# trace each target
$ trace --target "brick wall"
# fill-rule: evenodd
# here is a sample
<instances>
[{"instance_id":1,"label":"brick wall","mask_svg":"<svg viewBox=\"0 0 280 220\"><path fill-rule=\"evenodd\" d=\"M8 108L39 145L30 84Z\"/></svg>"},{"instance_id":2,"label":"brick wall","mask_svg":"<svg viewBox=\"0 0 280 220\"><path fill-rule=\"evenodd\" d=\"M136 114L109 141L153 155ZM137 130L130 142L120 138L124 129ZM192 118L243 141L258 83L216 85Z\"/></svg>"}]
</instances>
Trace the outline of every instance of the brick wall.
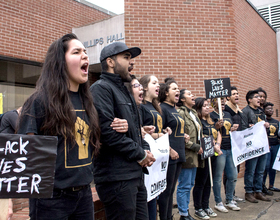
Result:
<instances>
[{"instance_id":1,"label":"brick wall","mask_svg":"<svg viewBox=\"0 0 280 220\"><path fill-rule=\"evenodd\" d=\"M54 40L72 31L72 28L84 25L108 18L111 16L102 12L72 0L6 0L2 1L0 3L1 18L0 16L0 32L1 46L0 55L35 61L42 62L49 46Z\"/></svg>"},{"instance_id":2,"label":"brick wall","mask_svg":"<svg viewBox=\"0 0 280 220\"><path fill-rule=\"evenodd\" d=\"M197 96L204 96L204 84L203 80L212 78L225 77L229 77L236 83L237 77L235 50L234 24L232 2L231 0L218 0L214 1L200 0L175 0L171 1L159 0L125 0L125 32L127 45L140 46L142 50L142 55L136 61L135 73L139 76L145 74L155 74L161 82L166 76L174 76L180 87L190 89Z\"/></svg>"},{"instance_id":3,"label":"brick wall","mask_svg":"<svg viewBox=\"0 0 280 220\"><path fill-rule=\"evenodd\" d=\"M233 0L234 16L235 23L236 53L237 64L236 67L238 75L238 86L241 97L242 103L246 105L246 101L245 97L248 90L256 89L257 87L261 87L267 92L268 96L267 100L275 104L274 109L280 109L279 92L279 87L278 64L277 57L276 34L270 26L266 23L263 20L251 6L245 1ZM275 112L273 116L276 116Z\"/></svg>"},{"instance_id":4,"label":"brick wall","mask_svg":"<svg viewBox=\"0 0 280 220\"><path fill-rule=\"evenodd\" d=\"M245 0L175 0L171 1L159 0L125 0L125 27L126 43L130 46L139 46L142 50L142 55L136 61L134 72L139 78L145 74L155 74L161 82L168 76L173 76L177 81L180 88L186 88L191 90L195 96L205 96L203 80L222 77L231 77L231 84L239 88L241 96L241 107L246 107L245 95L249 89L254 89L261 86L268 92L268 100L276 104L275 109L279 107L279 84L276 47L276 34Z\"/></svg>"}]
</instances>

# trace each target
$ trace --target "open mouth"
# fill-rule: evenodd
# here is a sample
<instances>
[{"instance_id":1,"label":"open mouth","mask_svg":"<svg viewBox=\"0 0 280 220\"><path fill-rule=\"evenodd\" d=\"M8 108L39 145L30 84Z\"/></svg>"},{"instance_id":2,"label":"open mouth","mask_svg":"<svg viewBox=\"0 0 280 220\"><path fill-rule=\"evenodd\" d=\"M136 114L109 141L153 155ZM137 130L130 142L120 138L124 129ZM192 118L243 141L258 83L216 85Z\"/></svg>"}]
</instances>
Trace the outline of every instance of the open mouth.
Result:
<instances>
[{"instance_id":1,"label":"open mouth","mask_svg":"<svg viewBox=\"0 0 280 220\"><path fill-rule=\"evenodd\" d=\"M88 63L84 63L81 68L81 69L84 73L88 73L88 68L89 64Z\"/></svg>"},{"instance_id":2,"label":"open mouth","mask_svg":"<svg viewBox=\"0 0 280 220\"><path fill-rule=\"evenodd\" d=\"M158 96L159 93L159 89L158 87L155 91Z\"/></svg>"},{"instance_id":3,"label":"open mouth","mask_svg":"<svg viewBox=\"0 0 280 220\"><path fill-rule=\"evenodd\" d=\"M143 101L143 91L141 91L139 95L139 100L142 101Z\"/></svg>"},{"instance_id":4,"label":"open mouth","mask_svg":"<svg viewBox=\"0 0 280 220\"><path fill-rule=\"evenodd\" d=\"M175 99L178 100L179 100L179 93L176 93L175 95Z\"/></svg>"},{"instance_id":5,"label":"open mouth","mask_svg":"<svg viewBox=\"0 0 280 220\"><path fill-rule=\"evenodd\" d=\"M131 74L132 69L133 71L133 66L129 66L128 68L128 72Z\"/></svg>"}]
</instances>

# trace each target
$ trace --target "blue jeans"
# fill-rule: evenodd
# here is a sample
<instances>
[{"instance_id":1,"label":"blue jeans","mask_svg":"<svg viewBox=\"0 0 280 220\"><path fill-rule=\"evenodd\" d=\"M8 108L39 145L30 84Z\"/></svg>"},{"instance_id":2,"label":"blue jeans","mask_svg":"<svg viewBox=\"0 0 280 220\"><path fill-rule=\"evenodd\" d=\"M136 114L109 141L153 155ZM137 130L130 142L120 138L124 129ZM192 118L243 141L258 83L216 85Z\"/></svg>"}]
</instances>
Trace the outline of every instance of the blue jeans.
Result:
<instances>
[{"instance_id":1,"label":"blue jeans","mask_svg":"<svg viewBox=\"0 0 280 220\"><path fill-rule=\"evenodd\" d=\"M244 179L245 189L246 193L261 192L262 192L262 189L263 175L266 165L266 162L267 154L265 154L258 157L250 159L245 162L245 170Z\"/></svg>"},{"instance_id":2,"label":"blue jeans","mask_svg":"<svg viewBox=\"0 0 280 220\"><path fill-rule=\"evenodd\" d=\"M226 188L226 201L229 202L233 200L233 194L235 189L237 178L237 169L234 165L232 157L232 153L231 150L227 150L221 149L223 153L223 154L217 157L216 160L215 168L213 171L213 188L215 200L216 204L222 202L221 193L221 185L223 172L225 172L227 177Z\"/></svg>"},{"instance_id":3,"label":"blue jeans","mask_svg":"<svg viewBox=\"0 0 280 220\"><path fill-rule=\"evenodd\" d=\"M29 203L30 211L29 215L31 220L50 220L48 219L57 220L72 220L76 219L93 220L94 218L94 208L91 189L89 185L88 187L78 191L63 190L55 189L53 193L53 198L30 199Z\"/></svg>"},{"instance_id":4,"label":"blue jeans","mask_svg":"<svg viewBox=\"0 0 280 220\"><path fill-rule=\"evenodd\" d=\"M277 155L278 150L280 145L274 145L270 146L270 151L267 155L267 159L265 171L263 177L263 182L265 185L267 174L269 174L269 187L273 187L274 185L275 180L276 170L272 169L275 159Z\"/></svg>"},{"instance_id":5,"label":"blue jeans","mask_svg":"<svg viewBox=\"0 0 280 220\"><path fill-rule=\"evenodd\" d=\"M177 201L179 212L181 216L188 216L188 212L190 199L190 193L195 181L197 168L190 168L188 169L182 168L181 172L178 179L177 196Z\"/></svg>"}]
</instances>

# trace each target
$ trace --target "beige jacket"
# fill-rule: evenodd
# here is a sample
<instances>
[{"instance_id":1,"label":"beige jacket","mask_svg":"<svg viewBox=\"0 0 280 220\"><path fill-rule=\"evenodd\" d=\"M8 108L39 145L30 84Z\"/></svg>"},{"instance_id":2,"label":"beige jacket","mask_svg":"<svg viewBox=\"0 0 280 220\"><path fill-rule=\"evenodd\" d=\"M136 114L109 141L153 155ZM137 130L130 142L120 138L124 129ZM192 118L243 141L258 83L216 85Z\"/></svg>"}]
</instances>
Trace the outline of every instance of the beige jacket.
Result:
<instances>
[{"instance_id":1,"label":"beige jacket","mask_svg":"<svg viewBox=\"0 0 280 220\"><path fill-rule=\"evenodd\" d=\"M180 116L184 119L185 123L185 133L189 135L191 137L190 138L189 142L185 144L185 154L186 162L184 162L182 168L204 167L204 161L200 159L200 156L196 153L200 150L200 145L197 140L198 140L198 130L193 119L189 113L187 108L186 106L182 106L177 109L177 110ZM196 117L200 125L200 133L202 136L202 125L198 117L197 113L194 109L190 109L190 110Z\"/></svg>"}]
</instances>

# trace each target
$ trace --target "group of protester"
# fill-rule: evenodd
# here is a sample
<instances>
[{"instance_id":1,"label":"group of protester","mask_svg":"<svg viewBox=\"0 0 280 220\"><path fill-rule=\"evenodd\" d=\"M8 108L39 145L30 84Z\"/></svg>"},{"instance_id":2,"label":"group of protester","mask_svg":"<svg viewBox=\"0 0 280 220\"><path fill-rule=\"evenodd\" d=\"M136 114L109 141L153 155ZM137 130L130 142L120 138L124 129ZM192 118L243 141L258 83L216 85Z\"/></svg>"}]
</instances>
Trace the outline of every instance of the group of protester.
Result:
<instances>
[{"instance_id":1,"label":"group of protester","mask_svg":"<svg viewBox=\"0 0 280 220\"><path fill-rule=\"evenodd\" d=\"M32 135L53 135L58 137L57 156L54 183L53 197L48 199L38 198L30 198L30 219L94 219L94 211L90 183L94 180L100 200L104 203L107 219L127 219L156 220L158 204L160 220L172 219L173 195L178 181L177 202L181 220L193 219L189 212L189 204L192 187L195 212L195 216L202 219L218 216L209 206L209 200L211 189L208 160L200 159L203 152L200 142L203 137L212 135L214 139L215 156L211 157L213 180L213 189L216 203L215 209L221 212L226 212L230 209L236 211L240 209L235 201L243 201L234 194L238 171L233 162L231 150L230 132L245 129L262 120L266 121L265 126L270 129L268 133L271 150L269 158L265 155L246 161L245 182L245 199L252 203L260 200L269 201L261 190L268 191L265 186L266 174L269 174L269 190L279 191L274 185L275 174L272 165L279 147L278 140L279 123L271 117L273 113L273 104L262 100L262 92L266 101L266 93L262 90L249 91L245 97L249 105L241 111L238 106L239 98L237 87L231 87L231 97L222 98L222 111L223 119L219 119L218 99L195 98L191 91L187 89L180 90L176 81L172 78L165 79L164 83L160 83L155 75L146 75L138 80L131 73L134 63L134 58L141 54L141 49L137 47L129 48L122 42L115 42L104 47L101 52L100 59L102 72L99 80L90 86L88 79L89 60L83 45L74 34L67 34L56 41L49 47L40 77L36 85L36 90L23 105L19 119L17 133ZM148 174L147 166L151 166L156 159L151 152L149 145L143 138L148 132L155 140L168 133L169 137L169 160L166 179L167 185L159 197L147 202L147 192L144 183L144 173ZM226 200L224 204L221 197L221 186L222 178L225 186ZM210 112L211 104L214 111ZM266 162L267 168L264 175Z\"/></svg>"}]
</instances>

